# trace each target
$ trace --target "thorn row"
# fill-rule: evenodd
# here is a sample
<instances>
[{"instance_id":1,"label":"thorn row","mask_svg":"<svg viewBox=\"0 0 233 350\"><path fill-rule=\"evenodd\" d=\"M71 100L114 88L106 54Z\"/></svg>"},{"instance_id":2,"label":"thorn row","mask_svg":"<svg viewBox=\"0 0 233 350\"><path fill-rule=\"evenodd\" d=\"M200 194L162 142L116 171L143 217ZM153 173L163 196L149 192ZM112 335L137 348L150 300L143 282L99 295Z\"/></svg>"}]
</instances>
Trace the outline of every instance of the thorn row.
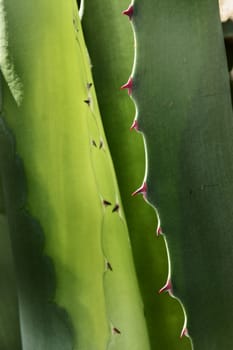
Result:
<instances>
[{"instance_id":1,"label":"thorn row","mask_svg":"<svg viewBox=\"0 0 233 350\"><path fill-rule=\"evenodd\" d=\"M168 292L170 295L173 294L173 289L171 279L169 278L164 286L159 290L159 294L163 293L164 292ZM133 80L131 76L128 81L123 86L122 84L121 89L128 89L128 95L132 95L133 84ZM138 194L143 194L144 198L145 198L147 191L147 186L146 182L144 182L141 187L131 194L134 196ZM133 5L129 5L127 9L122 12L123 15L128 15L130 21L132 18L134 13L134 9ZM135 118L130 128L131 132L134 128L134 130L139 131L138 122ZM188 330L185 324L180 335L180 338L183 338L184 336L188 336ZM156 232L156 233L158 237L163 234L161 226L158 226ZM117 328L113 328L113 332L119 334L120 332Z\"/></svg>"},{"instance_id":2,"label":"thorn row","mask_svg":"<svg viewBox=\"0 0 233 350\"><path fill-rule=\"evenodd\" d=\"M105 207L111 206L113 204L107 200L104 199L102 202ZM118 212L120 207L119 204L115 204L115 205L112 210L112 213L117 212Z\"/></svg>"},{"instance_id":3,"label":"thorn row","mask_svg":"<svg viewBox=\"0 0 233 350\"><path fill-rule=\"evenodd\" d=\"M93 138L91 141L91 142L94 147L101 149L103 148L103 142L101 139L99 146L100 147L98 147L96 142Z\"/></svg>"}]
</instances>

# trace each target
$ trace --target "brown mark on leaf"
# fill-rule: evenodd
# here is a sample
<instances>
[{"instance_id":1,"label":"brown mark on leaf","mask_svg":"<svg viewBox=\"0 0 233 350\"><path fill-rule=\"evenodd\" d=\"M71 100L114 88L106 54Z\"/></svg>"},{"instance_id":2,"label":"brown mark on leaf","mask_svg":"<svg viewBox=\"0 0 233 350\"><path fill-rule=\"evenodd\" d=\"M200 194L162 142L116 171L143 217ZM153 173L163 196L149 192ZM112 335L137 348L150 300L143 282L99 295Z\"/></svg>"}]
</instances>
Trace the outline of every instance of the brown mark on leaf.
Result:
<instances>
[{"instance_id":1,"label":"brown mark on leaf","mask_svg":"<svg viewBox=\"0 0 233 350\"><path fill-rule=\"evenodd\" d=\"M113 334L121 334L121 332L118 328L114 327L113 326L112 332L113 330Z\"/></svg>"},{"instance_id":2,"label":"brown mark on leaf","mask_svg":"<svg viewBox=\"0 0 233 350\"><path fill-rule=\"evenodd\" d=\"M113 209L112 212L115 213L113 212L118 212L119 210L119 204L116 204Z\"/></svg>"},{"instance_id":3,"label":"brown mark on leaf","mask_svg":"<svg viewBox=\"0 0 233 350\"><path fill-rule=\"evenodd\" d=\"M103 147L103 140L101 140L99 145L99 149L102 149Z\"/></svg>"},{"instance_id":4,"label":"brown mark on leaf","mask_svg":"<svg viewBox=\"0 0 233 350\"><path fill-rule=\"evenodd\" d=\"M97 148L97 145L94 139L92 141L92 145Z\"/></svg>"},{"instance_id":5,"label":"brown mark on leaf","mask_svg":"<svg viewBox=\"0 0 233 350\"><path fill-rule=\"evenodd\" d=\"M111 271L113 271L112 264L111 266L110 262L107 261L107 269Z\"/></svg>"},{"instance_id":6,"label":"brown mark on leaf","mask_svg":"<svg viewBox=\"0 0 233 350\"><path fill-rule=\"evenodd\" d=\"M112 205L111 202L107 201L108 200L103 200L103 202L104 206L108 206Z\"/></svg>"}]
</instances>

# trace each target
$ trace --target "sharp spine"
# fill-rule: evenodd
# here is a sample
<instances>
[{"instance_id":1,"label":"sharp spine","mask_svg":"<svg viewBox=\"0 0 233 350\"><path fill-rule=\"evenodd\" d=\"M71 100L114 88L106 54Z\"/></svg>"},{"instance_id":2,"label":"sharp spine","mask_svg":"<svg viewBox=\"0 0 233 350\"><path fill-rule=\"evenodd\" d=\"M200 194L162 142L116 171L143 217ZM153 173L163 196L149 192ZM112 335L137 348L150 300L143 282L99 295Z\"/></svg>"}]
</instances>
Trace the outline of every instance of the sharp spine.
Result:
<instances>
[{"instance_id":1,"label":"sharp spine","mask_svg":"<svg viewBox=\"0 0 233 350\"><path fill-rule=\"evenodd\" d=\"M128 94L131 95L132 93L133 85L133 81L132 77L130 77L127 82L128 83L126 83L120 87L122 88L120 89L128 89Z\"/></svg>"},{"instance_id":2,"label":"sharp spine","mask_svg":"<svg viewBox=\"0 0 233 350\"><path fill-rule=\"evenodd\" d=\"M121 13L124 15L127 15L131 21L132 18L134 13L134 9L133 5L129 5L129 7Z\"/></svg>"},{"instance_id":3,"label":"sharp spine","mask_svg":"<svg viewBox=\"0 0 233 350\"><path fill-rule=\"evenodd\" d=\"M134 128L134 130L139 131L138 122L136 119L133 121L133 123L130 128L131 132Z\"/></svg>"},{"instance_id":4,"label":"sharp spine","mask_svg":"<svg viewBox=\"0 0 233 350\"><path fill-rule=\"evenodd\" d=\"M158 293L160 294L164 292L168 292L171 296L173 288L172 287L171 279L169 278L164 286L160 289Z\"/></svg>"},{"instance_id":5,"label":"sharp spine","mask_svg":"<svg viewBox=\"0 0 233 350\"><path fill-rule=\"evenodd\" d=\"M180 337L181 338L185 337L184 336L188 337L188 330L186 326L185 325L181 332Z\"/></svg>"},{"instance_id":6,"label":"sharp spine","mask_svg":"<svg viewBox=\"0 0 233 350\"><path fill-rule=\"evenodd\" d=\"M147 186L146 182L144 182L141 187L132 193L132 197L133 196L140 194L143 194L145 196L147 192Z\"/></svg>"},{"instance_id":7,"label":"sharp spine","mask_svg":"<svg viewBox=\"0 0 233 350\"><path fill-rule=\"evenodd\" d=\"M156 231L157 235L157 236L161 236L163 234L161 226L159 226Z\"/></svg>"}]
</instances>

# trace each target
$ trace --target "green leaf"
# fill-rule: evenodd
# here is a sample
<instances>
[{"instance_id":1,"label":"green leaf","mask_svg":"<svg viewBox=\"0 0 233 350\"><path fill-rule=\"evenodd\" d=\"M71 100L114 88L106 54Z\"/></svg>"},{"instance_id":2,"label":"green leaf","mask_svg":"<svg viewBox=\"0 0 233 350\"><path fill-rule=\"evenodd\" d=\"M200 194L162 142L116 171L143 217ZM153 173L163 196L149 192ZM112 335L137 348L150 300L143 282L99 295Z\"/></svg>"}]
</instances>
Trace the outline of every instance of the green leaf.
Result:
<instances>
[{"instance_id":1,"label":"green leaf","mask_svg":"<svg viewBox=\"0 0 233 350\"><path fill-rule=\"evenodd\" d=\"M9 0L4 2L5 24L8 37L7 50L21 83L23 98L19 105L15 101L8 78L3 84L3 108L1 126L1 173L6 194L5 198L17 275L21 333L23 350L64 350L149 349L148 340L142 305L133 264L127 229L110 155L100 119L88 58L75 2L64 0L59 2L42 0L38 2ZM117 203L119 210L112 211ZM112 205L103 205L106 200Z\"/></svg>"},{"instance_id":2,"label":"green leaf","mask_svg":"<svg viewBox=\"0 0 233 350\"><path fill-rule=\"evenodd\" d=\"M217 1L207 0L199 0L194 2L161 0L155 2L151 0L139 1L135 0L133 22L136 38L136 64L133 79L133 96L137 105L139 126L144 134L148 157L147 171L148 199L158 210L170 253L172 286L174 294L181 299L187 314L187 325L195 350L220 349L229 349L233 343L233 308L232 289L233 285L232 270L233 257L232 250L232 237L233 213L232 204L233 188L232 184L233 162L233 123L228 76L222 31Z\"/></svg>"},{"instance_id":3,"label":"green leaf","mask_svg":"<svg viewBox=\"0 0 233 350\"><path fill-rule=\"evenodd\" d=\"M147 205L141 197L132 198L131 193L142 184L145 168L145 154L143 141L141 135L129 130L134 118L135 110L132 102L127 95L120 91L120 87L129 77L133 66L134 48L133 32L127 19L120 14L129 5L126 0L119 2L110 2L106 0L86 0L85 5L85 10L82 22L85 36L93 67L93 73L103 122L114 163L122 198L131 240L134 260L144 306L146 320L150 339L151 349L190 349L190 343L188 339L179 339L184 321L184 315L180 305L176 300L169 298L165 295L158 295L158 291L166 281L168 267L166 248L162 237L156 238L157 219L154 210Z\"/></svg>"}]
</instances>

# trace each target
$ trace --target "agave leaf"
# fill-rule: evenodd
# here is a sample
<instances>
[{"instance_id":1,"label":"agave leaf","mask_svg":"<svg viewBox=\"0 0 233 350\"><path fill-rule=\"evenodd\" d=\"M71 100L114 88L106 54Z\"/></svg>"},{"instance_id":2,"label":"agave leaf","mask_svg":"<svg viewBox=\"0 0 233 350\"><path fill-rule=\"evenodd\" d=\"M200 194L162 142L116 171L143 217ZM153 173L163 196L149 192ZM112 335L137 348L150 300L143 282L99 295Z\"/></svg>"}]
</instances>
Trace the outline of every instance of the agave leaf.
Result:
<instances>
[{"instance_id":1,"label":"agave leaf","mask_svg":"<svg viewBox=\"0 0 233 350\"><path fill-rule=\"evenodd\" d=\"M82 22L85 36L93 68L92 67L103 122L115 167L129 229L135 265L139 282L144 305L145 315L152 349L190 349L189 339L180 340L179 336L183 326L184 318L183 311L177 301L169 298L165 295L158 295L158 291L164 283L168 272L166 249L162 237L156 239L156 229L158 224L154 210L146 205L142 197L132 198L131 194L141 183L144 175L145 165L145 157L143 140L139 134L129 130L133 122L135 111L132 101L119 88L129 76L133 67L134 47L133 32L126 18L122 17L121 12L127 8L128 4L126 0L119 2L110 2L106 0L86 0L84 16Z\"/></svg>"},{"instance_id":2,"label":"agave leaf","mask_svg":"<svg viewBox=\"0 0 233 350\"><path fill-rule=\"evenodd\" d=\"M11 0L1 2L7 36L3 46L11 63L10 67L20 80L21 100L17 100L8 74L3 83L3 104L1 124L1 172L5 194L5 202L9 223L16 268L22 345L23 350L60 350L145 349L149 348L142 306L133 265L126 224L107 143L103 132L81 27L75 2L70 0L52 1L42 0L33 4L30 0L19 1ZM8 62L2 61L2 73ZM120 210L112 211L117 203Z\"/></svg>"},{"instance_id":3,"label":"agave leaf","mask_svg":"<svg viewBox=\"0 0 233 350\"><path fill-rule=\"evenodd\" d=\"M133 94L138 110L138 123L144 134L148 156L147 173L148 199L157 209L160 215L162 228L165 233L170 253L172 291L183 302L187 315L187 326L196 350L214 349L229 349L233 343L233 303L232 294L233 280L232 276L233 252L232 232L233 218L232 200L233 192L232 180L233 168L233 123L228 76L222 31L217 1L208 0L191 2L183 1L176 2L159 0L155 2L151 0L140 1L135 0L133 22L137 46L136 63L133 79Z\"/></svg>"}]
</instances>

